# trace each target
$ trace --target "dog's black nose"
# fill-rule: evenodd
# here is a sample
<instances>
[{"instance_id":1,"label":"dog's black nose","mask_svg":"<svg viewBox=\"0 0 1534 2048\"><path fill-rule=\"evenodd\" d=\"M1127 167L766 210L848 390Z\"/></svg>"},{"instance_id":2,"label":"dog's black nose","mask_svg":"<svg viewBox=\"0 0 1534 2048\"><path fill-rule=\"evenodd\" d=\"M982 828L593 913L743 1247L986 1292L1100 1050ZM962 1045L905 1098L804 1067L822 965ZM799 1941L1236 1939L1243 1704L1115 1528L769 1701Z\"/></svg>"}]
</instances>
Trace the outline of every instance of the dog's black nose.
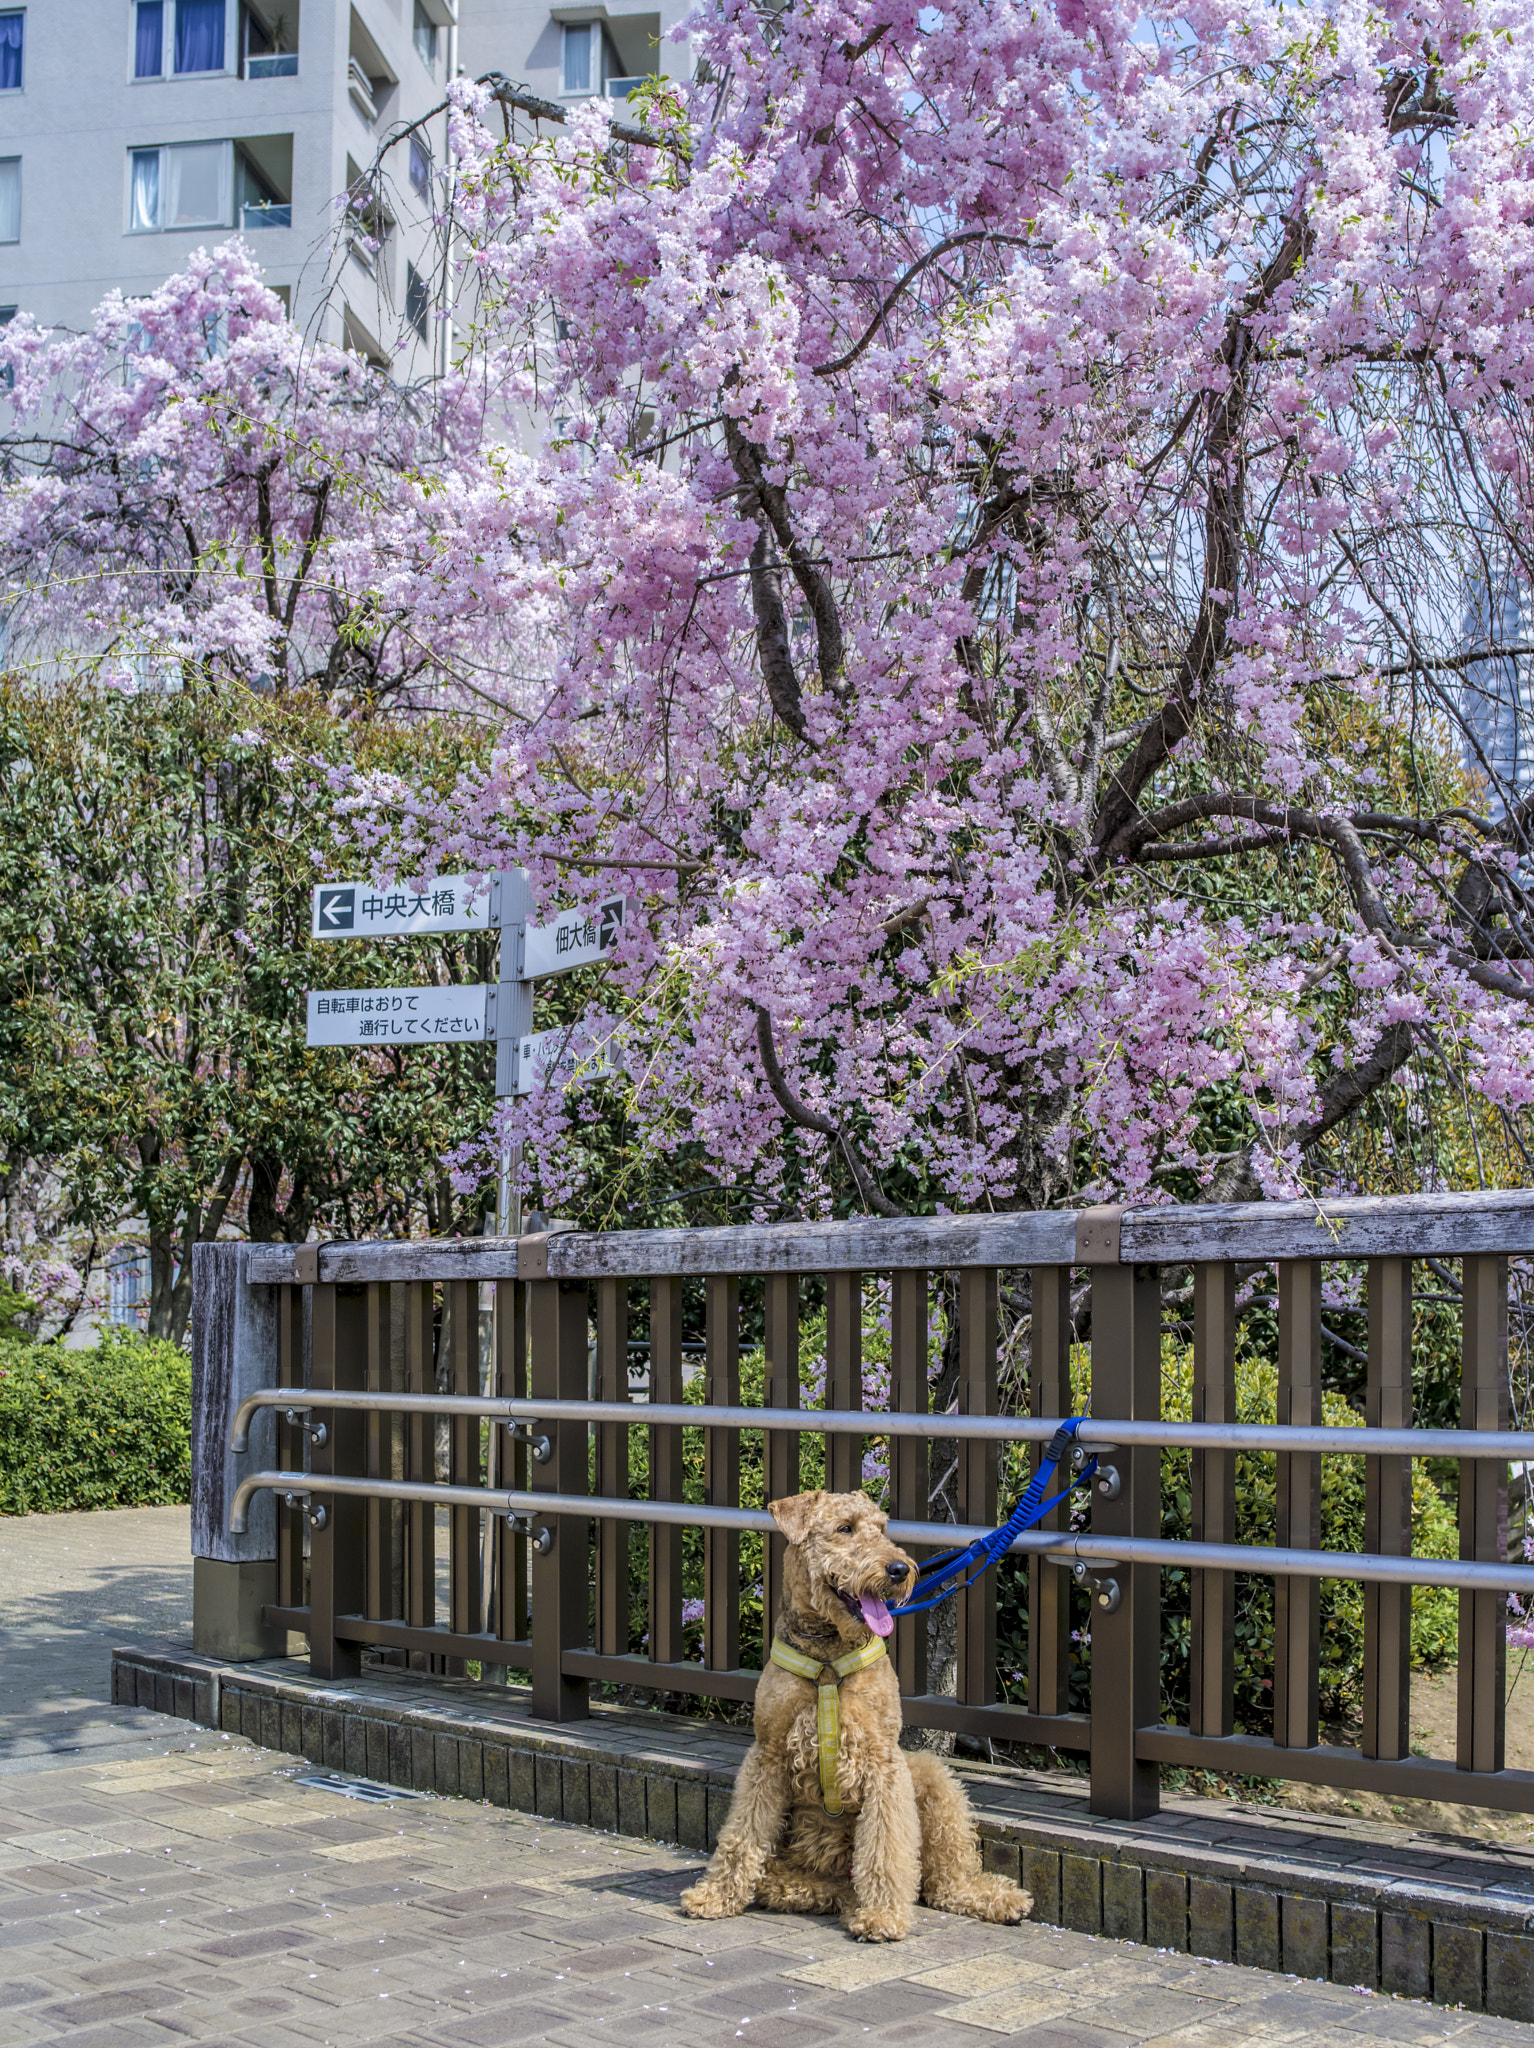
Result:
<instances>
[{"instance_id":1,"label":"dog's black nose","mask_svg":"<svg viewBox=\"0 0 1534 2048\"><path fill-rule=\"evenodd\" d=\"M889 1562L887 1568L887 1576L891 1579L898 1582L907 1576L910 1567L904 1562L898 1560Z\"/></svg>"}]
</instances>

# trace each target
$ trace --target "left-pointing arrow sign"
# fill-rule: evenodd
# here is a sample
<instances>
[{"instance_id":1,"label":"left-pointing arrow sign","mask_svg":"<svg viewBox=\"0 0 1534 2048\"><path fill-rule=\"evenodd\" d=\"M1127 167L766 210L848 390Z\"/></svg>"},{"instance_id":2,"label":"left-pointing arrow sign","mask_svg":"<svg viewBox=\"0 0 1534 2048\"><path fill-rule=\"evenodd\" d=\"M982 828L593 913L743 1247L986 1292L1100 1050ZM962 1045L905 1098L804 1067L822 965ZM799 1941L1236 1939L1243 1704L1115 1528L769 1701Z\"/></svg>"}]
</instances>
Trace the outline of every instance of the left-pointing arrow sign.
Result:
<instances>
[{"instance_id":1,"label":"left-pointing arrow sign","mask_svg":"<svg viewBox=\"0 0 1534 2048\"><path fill-rule=\"evenodd\" d=\"M356 890L354 886L341 887L322 885L316 890L315 920L319 936L353 931L355 924Z\"/></svg>"},{"instance_id":2,"label":"left-pointing arrow sign","mask_svg":"<svg viewBox=\"0 0 1534 2048\"><path fill-rule=\"evenodd\" d=\"M472 889L465 875L431 877L417 888L400 883L384 887L361 882L321 883L313 888L312 935L318 939L406 936L426 933L491 929L491 891L488 882Z\"/></svg>"}]
</instances>

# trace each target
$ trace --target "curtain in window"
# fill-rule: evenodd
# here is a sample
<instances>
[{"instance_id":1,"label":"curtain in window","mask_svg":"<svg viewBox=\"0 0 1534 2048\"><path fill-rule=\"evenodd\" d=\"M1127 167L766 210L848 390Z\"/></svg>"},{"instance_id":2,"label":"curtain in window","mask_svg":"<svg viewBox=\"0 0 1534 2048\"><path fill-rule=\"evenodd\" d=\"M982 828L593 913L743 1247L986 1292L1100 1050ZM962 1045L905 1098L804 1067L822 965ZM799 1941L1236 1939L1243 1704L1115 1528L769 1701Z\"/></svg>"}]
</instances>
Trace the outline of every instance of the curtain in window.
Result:
<instances>
[{"instance_id":1,"label":"curtain in window","mask_svg":"<svg viewBox=\"0 0 1534 2048\"><path fill-rule=\"evenodd\" d=\"M155 149L132 152L129 221L130 232L147 232L159 229L161 225L160 195L160 151Z\"/></svg>"},{"instance_id":2,"label":"curtain in window","mask_svg":"<svg viewBox=\"0 0 1534 2048\"><path fill-rule=\"evenodd\" d=\"M23 56L24 14L20 12L0 13L0 90L19 89L23 81Z\"/></svg>"},{"instance_id":3,"label":"curtain in window","mask_svg":"<svg viewBox=\"0 0 1534 2048\"><path fill-rule=\"evenodd\" d=\"M428 150L418 137L413 135L409 144L409 177L412 186L422 198L430 197L431 179L431 160Z\"/></svg>"},{"instance_id":4,"label":"curtain in window","mask_svg":"<svg viewBox=\"0 0 1534 2048\"><path fill-rule=\"evenodd\" d=\"M563 34L563 90L567 93L586 92L591 89L591 31L589 25L565 27Z\"/></svg>"},{"instance_id":5,"label":"curtain in window","mask_svg":"<svg viewBox=\"0 0 1534 2048\"><path fill-rule=\"evenodd\" d=\"M135 57L135 78L161 77L163 71L163 0L139 0L136 12Z\"/></svg>"},{"instance_id":6,"label":"curtain in window","mask_svg":"<svg viewBox=\"0 0 1534 2048\"><path fill-rule=\"evenodd\" d=\"M167 151L168 185L165 224L168 229L229 225L232 206L232 148L226 141L174 146Z\"/></svg>"},{"instance_id":7,"label":"curtain in window","mask_svg":"<svg viewBox=\"0 0 1534 2048\"><path fill-rule=\"evenodd\" d=\"M225 0L178 0L175 12L175 70L177 74L218 71L224 68L225 22Z\"/></svg>"},{"instance_id":8,"label":"curtain in window","mask_svg":"<svg viewBox=\"0 0 1534 2048\"><path fill-rule=\"evenodd\" d=\"M0 243L13 243L19 241L20 219L20 181L21 159L14 158L0 159Z\"/></svg>"}]
</instances>

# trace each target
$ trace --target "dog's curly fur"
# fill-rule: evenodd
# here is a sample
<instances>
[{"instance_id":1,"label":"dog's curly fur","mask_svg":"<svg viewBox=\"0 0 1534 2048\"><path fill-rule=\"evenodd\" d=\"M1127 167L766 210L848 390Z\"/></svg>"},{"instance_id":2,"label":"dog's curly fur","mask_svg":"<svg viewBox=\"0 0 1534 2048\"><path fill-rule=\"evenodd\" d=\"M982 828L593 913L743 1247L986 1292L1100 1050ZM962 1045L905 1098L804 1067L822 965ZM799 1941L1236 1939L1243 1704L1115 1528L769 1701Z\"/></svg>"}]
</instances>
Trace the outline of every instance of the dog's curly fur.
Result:
<instances>
[{"instance_id":1,"label":"dog's curly fur","mask_svg":"<svg viewBox=\"0 0 1534 2048\"><path fill-rule=\"evenodd\" d=\"M840 1688L839 1817L827 1815L820 1800L815 1683L769 1663L755 1695L755 1741L741 1767L730 1810L707 1873L680 1901L687 1912L702 1919L739 1915L753 1902L771 1910L842 1914L848 1931L863 1941L895 1941L908 1934L917 1903L994 1922L1017 1923L1031 1911L1032 1897L1008 1879L983 1871L976 1829L962 1786L939 1758L900 1749L901 1705L895 1670L887 1657L847 1677ZM768 1505L789 1544L777 1631L793 1648L827 1661L865 1645L871 1635L858 1606L859 1596L872 1593L893 1607L915 1586L916 1566L885 1534L886 1517L865 1493L829 1494L819 1489Z\"/></svg>"}]
</instances>

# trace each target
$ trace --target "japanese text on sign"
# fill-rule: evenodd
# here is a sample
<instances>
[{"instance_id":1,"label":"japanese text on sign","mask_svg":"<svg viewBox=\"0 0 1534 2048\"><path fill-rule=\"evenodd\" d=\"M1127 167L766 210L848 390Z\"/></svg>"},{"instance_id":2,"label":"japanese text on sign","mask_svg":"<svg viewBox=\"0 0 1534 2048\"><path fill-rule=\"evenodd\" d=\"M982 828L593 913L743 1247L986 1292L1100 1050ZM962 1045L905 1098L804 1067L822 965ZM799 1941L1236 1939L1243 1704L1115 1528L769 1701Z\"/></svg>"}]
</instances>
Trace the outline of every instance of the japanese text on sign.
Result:
<instances>
[{"instance_id":1,"label":"japanese text on sign","mask_svg":"<svg viewBox=\"0 0 1534 2048\"><path fill-rule=\"evenodd\" d=\"M372 1045L483 1040L486 1034L486 988L483 984L467 986L404 988L355 991L312 991L308 993L306 1042L311 1046Z\"/></svg>"},{"instance_id":2,"label":"japanese text on sign","mask_svg":"<svg viewBox=\"0 0 1534 2048\"><path fill-rule=\"evenodd\" d=\"M445 876L426 881L418 890L401 886L385 889L358 882L318 884L313 891L312 932L316 939L388 936L489 929L490 890L488 885L472 890L465 876Z\"/></svg>"},{"instance_id":3,"label":"japanese text on sign","mask_svg":"<svg viewBox=\"0 0 1534 2048\"><path fill-rule=\"evenodd\" d=\"M523 955L523 978L530 980L547 978L606 958L616 947L626 924L627 900L621 896L610 898L594 906L563 911L551 924L526 928Z\"/></svg>"}]
</instances>

